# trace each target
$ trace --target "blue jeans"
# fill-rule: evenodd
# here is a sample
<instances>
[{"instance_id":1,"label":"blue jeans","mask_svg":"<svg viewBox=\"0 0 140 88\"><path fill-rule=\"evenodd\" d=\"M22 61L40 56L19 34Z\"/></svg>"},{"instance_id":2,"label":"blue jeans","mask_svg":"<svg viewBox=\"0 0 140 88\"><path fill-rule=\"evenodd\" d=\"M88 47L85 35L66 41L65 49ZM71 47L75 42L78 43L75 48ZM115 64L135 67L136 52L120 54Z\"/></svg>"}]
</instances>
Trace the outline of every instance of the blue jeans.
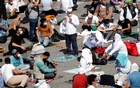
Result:
<instances>
[{"instance_id":1,"label":"blue jeans","mask_svg":"<svg viewBox=\"0 0 140 88\"><path fill-rule=\"evenodd\" d=\"M29 39L31 40L35 38L37 39L36 32L36 28L38 25L38 19L29 19L30 25L30 34Z\"/></svg>"},{"instance_id":2,"label":"blue jeans","mask_svg":"<svg viewBox=\"0 0 140 88\"><path fill-rule=\"evenodd\" d=\"M95 43L91 42L86 42L85 45L85 47L90 49L93 48ZM97 48L103 47L102 46L102 44L98 44Z\"/></svg>"},{"instance_id":3,"label":"blue jeans","mask_svg":"<svg viewBox=\"0 0 140 88\"><path fill-rule=\"evenodd\" d=\"M47 37L41 37L39 41L40 42L45 46L47 46L51 41L51 39L47 39Z\"/></svg>"}]
</instances>

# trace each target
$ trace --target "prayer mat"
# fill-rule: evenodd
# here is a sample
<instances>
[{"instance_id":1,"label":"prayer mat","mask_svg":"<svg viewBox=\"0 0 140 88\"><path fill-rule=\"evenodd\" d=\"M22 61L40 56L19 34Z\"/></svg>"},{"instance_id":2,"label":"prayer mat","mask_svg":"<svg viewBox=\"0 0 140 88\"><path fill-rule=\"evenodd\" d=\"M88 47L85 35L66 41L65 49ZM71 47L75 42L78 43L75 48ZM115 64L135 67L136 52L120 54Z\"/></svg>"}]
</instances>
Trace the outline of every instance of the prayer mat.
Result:
<instances>
[{"instance_id":1,"label":"prayer mat","mask_svg":"<svg viewBox=\"0 0 140 88\"><path fill-rule=\"evenodd\" d=\"M129 35L131 36L126 35L120 36L123 38L132 37L136 37L138 34L138 32L133 32Z\"/></svg>"},{"instance_id":2,"label":"prayer mat","mask_svg":"<svg viewBox=\"0 0 140 88\"><path fill-rule=\"evenodd\" d=\"M54 60L54 61L59 62L67 62L75 59L76 57L73 55L64 55L66 56L61 56L55 59Z\"/></svg>"}]
</instances>

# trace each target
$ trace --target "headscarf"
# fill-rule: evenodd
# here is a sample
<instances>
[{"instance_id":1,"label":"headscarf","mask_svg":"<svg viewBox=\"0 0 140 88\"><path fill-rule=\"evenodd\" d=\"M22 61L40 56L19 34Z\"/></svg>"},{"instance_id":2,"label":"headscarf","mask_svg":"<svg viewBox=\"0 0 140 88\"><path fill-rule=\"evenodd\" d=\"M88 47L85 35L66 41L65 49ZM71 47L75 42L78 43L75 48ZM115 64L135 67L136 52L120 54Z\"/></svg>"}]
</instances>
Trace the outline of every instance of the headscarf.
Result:
<instances>
[{"instance_id":1,"label":"headscarf","mask_svg":"<svg viewBox=\"0 0 140 88\"><path fill-rule=\"evenodd\" d=\"M127 4L133 1L131 0L126 0L126 4Z\"/></svg>"},{"instance_id":2,"label":"headscarf","mask_svg":"<svg viewBox=\"0 0 140 88\"><path fill-rule=\"evenodd\" d=\"M120 64L122 68L125 67L128 61L128 57L124 54L123 53L119 53L116 59L115 63L117 66L120 62Z\"/></svg>"},{"instance_id":3,"label":"headscarf","mask_svg":"<svg viewBox=\"0 0 140 88\"><path fill-rule=\"evenodd\" d=\"M123 42L121 38L120 34L116 33L115 36L114 43L113 41L113 46L118 46L116 45L120 44L120 42Z\"/></svg>"},{"instance_id":4,"label":"headscarf","mask_svg":"<svg viewBox=\"0 0 140 88\"><path fill-rule=\"evenodd\" d=\"M81 54L83 58L88 62L86 63L92 63L93 62L92 58L92 54L90 50L91 49L86 48L82 50L82 54Z\"/></svg>"},{"instance_id":5,"label":"headscarf","mask_svg":"<svg viewBox=\"0 0 140 88\"><path fill-rule=\"evenodd\" d=\"M139 71L139 66L135 63L133 63L132 66L130 73L134 72L135 71Z\"/></svg>"}]
</instances>

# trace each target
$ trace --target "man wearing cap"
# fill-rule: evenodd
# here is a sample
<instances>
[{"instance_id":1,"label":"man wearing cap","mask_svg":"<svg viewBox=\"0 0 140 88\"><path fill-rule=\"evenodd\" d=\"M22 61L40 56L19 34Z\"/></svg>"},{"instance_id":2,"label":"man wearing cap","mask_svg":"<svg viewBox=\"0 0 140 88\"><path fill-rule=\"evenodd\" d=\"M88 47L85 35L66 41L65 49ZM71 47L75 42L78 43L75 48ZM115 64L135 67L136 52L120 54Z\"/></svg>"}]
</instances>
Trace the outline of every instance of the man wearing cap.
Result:
<instances>
[{"instance_id":1,"label":"man wearing cap","mask_svg":"<svg viewBox=\"0 0 140 88\"><path fill-rule=\"evenodd\" d=\"M120 15L120 16L124 16L123 17L130 20L131 24L131 26L137 26L138 22L138 10L133 4L132 0L126 0L126 2L127 6L122 9Z\"/></svg>"},{"instance_id":2,"label":"man wearing cap","mask_svg":"<svg viewBox=\"0 0 140 88\"><path fill-rule=\"evenodd\" d=\"M78 55L78 49L76 37L77 37L77 31L76 27L79 25L79 21L78 17L74 14L72 13L72 9L70 6L67 10L66 16L65 16L64 20L66 23L66 32L65 36L66 40L67 52L65 53L69 54L73 53L71 51L71 45L72 43L73 52L74 50L74 55Z\"/></svg>"},{"instance_id":3,"label":"man wearing cap","mask_svg":"<svg viewBox=\"0 0 140 88\"><path fill-rule=\"evenodd\" d=\"M126 19L122 16L120 16L119 20L114 30L115 31L116 31L122 35L122 34L125 35L130 35L131 33L131 27L130 23L132 23L128 20L130 19ZM119 26L123 27L121 28L123 29L118 29Z\"/></svg>"},{"instance_id":4,"label":"man wearing cap","mask_svg":"<svg viewBox=\"0 0 140 88\"><path fill-rule=\"evenodd\" d=\"M16 69L23 70L28 70L30 68L29 65L26 65L24 64L22 55L15 49L12 50L12 55L10 56L11 64L13 64L13 65Z\"/></svg>"},{"instance_id":5,"label":"man wearing cap","mask_svg":"<svg viewBox=\"0 0 140 88\"><path fill-rule=\"evenodd\" d=\"M97 26L99 25L99 21L97 16L95 16L90 13L89 12L87 17L86 17L82 27L83 31L86 29L89 31L91 31L91 27L94 26L98 27Z\"/></svg>"},{"instance_id":6,"label":"man wearing cap","mask_svg":"<svg viewBox=\"0 0 140 88\"><path fill-rule=\"evenodd\" d=\"M103 22L98 28L99 31L102 32L102 33L104 37L105 38L104 43L107 43L109 39L110 40L111 40L114 33L113 32L114 28L115 28L114 24L109 21L109 19L105 19L104 21L103 19Z\"/></svg>"},{"instance_id":7,"label":"man wearing cap","mask_svg":"<svg viewBox=\"0 0 140 88\"><path fill-rule=\"evenodd\" d=\"M94 47L98 47L96 48L102 47L102 46L104 39L102 34L99 30L98 32L97 28L94 26L93 25L91 33L85 36L82 44L82 47L90 48L90 49ZM89 41L88 42L88 40L89 40Z\"/></svg>"}]
</instances>

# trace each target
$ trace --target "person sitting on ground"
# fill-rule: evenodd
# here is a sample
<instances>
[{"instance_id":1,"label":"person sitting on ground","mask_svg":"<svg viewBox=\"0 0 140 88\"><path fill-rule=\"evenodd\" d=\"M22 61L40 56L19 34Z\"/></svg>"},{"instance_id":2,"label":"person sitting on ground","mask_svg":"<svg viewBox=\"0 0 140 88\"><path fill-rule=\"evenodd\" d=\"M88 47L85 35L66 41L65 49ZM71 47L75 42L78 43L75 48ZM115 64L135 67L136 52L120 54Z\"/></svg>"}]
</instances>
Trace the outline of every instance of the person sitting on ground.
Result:
<instances>
[{"instance_id":1,"label":"person sitting on ground","mask_svg":"<svg viewBox=\"0 0 140 88\"><path fill-rule=\"evenodd\" d=\"M12 55L10 56L11 64L13 64L13 65L16 69L23 70L29 70L30 69L29 65L25 65L24 63L25 59L24 61L23 58L21 54L15 49L12 50Z\"/></svg>"},{"instance_id":2,"label":"person sitting on ground","mask_svg":"<svg viewBox=\"0 0 140 88\"><path fill-rule=\"evenodd\" d=\"M83 30L82 31L86 30L85 29L89 31L91 31L92 27L92 26L96 26L96 28L99 24L98 17L93 15L90 13L88 13L88 15L85 19L84 24L83 22L82 28Z\"/></svg>"},{"instance_id":3,"label":"person sitting on ground","mask_svg":"<svg viewBox=\"0 0 140 88\"><path fill-rule=\"evenodd\" d=\"M17 26L20 27L20 22L22 15L21 17L21 13L18 13L16 18L14 19L13 20L10 24L9 28L10 28L8 37L9 36L14 36L16 33L16 28Z\"/></svg>"},{"instance_id":4,"label":"person sitting on ground","mask_svg":"<svg viewBox=\"0 0 140 88\"><path fill-rule=\"evenodd\" d=\"M6 55L10 55L13 49L14 49L18 50L20 54L21 54L27 51L26 49L21 43L23 39L23 35L22 37L23 31L21 27L17 27L16 30L16 34L13 36L12 37L8 47L9 51L6 53L4 53L4 57Z\"/></svg>"},{"instance_id":5,"label":"person sitting on ground","mask_svg":"<svg viewBox=\"0 0 140 88\"><path fill-rule=\"evenodd\" d=\"M125 88L140 88L140 77L139 66L135 63L133 63L132 66L130 74L128 75L127 84L126 83Z\"/></svg>"},{"instance_id":6,"label":"person sitting on ground","mask_svg":"<svg viewBox=\"0 0 140 88\"><path fill-rule=\"evenodd\" d=\"M7 18L15 18L17 16L16 13L17 12L19 12L18 3L13 1L14 0L8 0L8 2L6 4L6 8L8 13L7 14Z\"/></svg>"},{"instance_id":7,"label":"person sitting on ground","mask_svg":"<svg viewBox=\"0 0 140 88\"><path fill-rule=\"evenodd\" d=\"M56 67L56 63L47 58L51 57L50 56L50 53L46 51L47 52L45 52L41 55L37 57L39 58L36 58L33 69L34 73L36 79L51 79L55 77L56 75L57 68L56 70L55 65ZM45 65L46 62L47 65Z\"/></svg>"},{"instance_id":8,"label":"person sitting on ground","mask_svg":"<svg viewBox=\"0 0 140 88\"><path fill-rule=\"evenodd\" d=\"M116 74L114 76L116 84L120 86L123 86L123 84L127 79L129 72L130 74L131 66L132 66L131 62L125 54L121 53L119 55L118 53L117 59L116 57L115 64Z\"/></svg>"},{"instance_id":9,"label":"person sitting on ground","mask_svg":"<svg viewBox=\"0 0 140 88\"><path fill-rule=\"evenodd\" d=\"M24 11L25 11L27 7L27 3L26 3L22 0L14 0L14 2L17 2L19 8L19 12L24 13Z\"/></svg>"},{"instance_id":10,"label":"person sitting on ground","mask_svg":"<svg viewBox=\"0 0 140 88\"><path fill-rule=\"evenodd\" d=\"M23 74L25 74L25 72L21 70L17 70L11 63L10 65L11 61L10 63L10 58L5 58L5 63L2 67L1 69L2 75L4 79L4 81L8 86L9 87L24 88L26 85L28 78L28 76Z\"/></svg>"},{"instance_id":11,"label":"person sitting on ground","mask_svg":"<svg viewBox=\"0 0 140 88\"><path fill-rule=\"evenodd\" d=\"M113 23L109 22L109 19L105 19L103 22L98 28L99 31L102 32L103 35L105 40L103 41L106 43L109 41L107 40L111 40L113 36L114 32L115 31L113 31L115 27Z\"/></svg>"},{"instance_id":12,"label":"person sitting on ground","mask_svg":"<svg viewBox=\"0 0 140 88\"><path fill-rule=\"evenodd\" d=\"M38 38L38 42L39 40L42 44L43 43L44 46L49 46L47 45L51 42L51 38L54 33L54 32L50 24L47 22L46 18L43 18L39 21L41 22L39 26L38 24L38 27L36 31L37 36ZM41 36L40 37L39 32L41 32Z\"/></svg>"},{"instance_id":13,"label":"person sitting on ground","mask_svg":"<svg viewBox=\"0 0 140 88\"><path fill-rule=\"evenodd\" d=\"M130 20L131 26L137 26L138 22L138 11L137 7L134 6L132 0L126 0L127 6L124 7L121 11L120 16L124 16L123 17Z\"/></svg>"},{"instance_id":14,"label":"person sitting on ground","mask_svg":"<svg viewBox=\"0 0 140 88\"><path fill-rule=\"evenodd\" d=\"M73 78L72 84L72 88L87 88L88 84L87 81L87 77L84 72L83 68L81 68L78 70L78 74L76 74Z\"/></svg>"},{"instance_id":15,"label":"person sitting on ground","mask_svg":"<svg viewBox=\"0 0 140 88\"><path fill-rule=\"evenodd\" d=\"M110 3L113 7L114 5L115 13L120 13L121 9L121 4L126 2L124 1L126 0L110 0Z\"/></svg>"},{"instance_id":16,"label":"person sitting on ground","mask_svg":"<svg viewBox=\"0 0 140 88\"><path fill-rule=\"evenodd\" d=\"M111 59L112 57L112 59L115 58L115 59L119 57L119 56L123 54L123 58L127 58L128 54L127 48L126 47L124 43L121 38L121 37L117 32L113 37L113 42L106 48L104 53L102 57L103 59L102 58L103 63L107 64L107 60Z\"/></svg>"},{"instance_id":17,"label":"person sitting on ground","mask_svg":"<svg viewBox=\"0 0 140 88\"><path fill-rule=\"evenodd\" d=\"M94 14L95 11L97 6L100 4L100 0L93 0L89 3L91 4L87 7L87 11L86 14L80 15L83 17L87 16L89 12ZM93 7L93 11L92 9Z\"/></svg>"},{"instance_id":18,"label":"person sitting on ground","mask_svg":"<svg viewBox=\"0 0 140 88\"><path fill-rule=\"evenodd\" d=\"M8 23L5 19L4 21L2 14L0 12L0 43L5 43L7 40L7 33L8 27Z\"/></svg>"},{"instance_id":19,"label":"person sitting on ground","mask_svg":"<svg viewBox=\"0 0 140 88\"><path fill-rule=\"evenodd\" d=\"M91 33L85 36L82 44L82 47L86 47L92 49L90 48L96 47L98 48L102 47L104 39L102 33L100 31L96 30L98 29L94 26L93 25ZM88 42L88 40L89 40L89 41Z\"/></svg>"},{"instance_id":20,"label":"person sitting on ground","mask_svg":"<svg viewBox=\"0 0 140 88\"><path fill-rule=\"evenodd\" d=\"M62 21L60 24L59 32L60 34L59 35L61 40L65 40L66 28L66 21Z\"/></svg>"},{"instance_id":21,"label":"person sitting on ground","mask_svg":"<svg viewBox=\"0 0 140 88\"><path fill-rule=\"evenodd\" d=\"M103 23L101 22L105 19L110 19L111 20L112 19L112 15L113 11L111 10L113 10L112 6L108 3L107 4L107 0L101 0L101 4L99 4L96 8L94 15L96 15L98 18L100 23Z\"/></svg>"},{"instance_id":22,"label":"person sitting on ground","mask_svg":"<svg viewBox=\"0 0 140 88\"><path fill-rule=\"evenodd\" d=\"M97 76L97 75L92 74L88 76L87 75L87 80L88 84L89 84L87 88L95 88L96 85L98 81Z\"/></svg>"},{"instance_id":23,"label":"person sitting on ground","mask_svg":"<svg viewBox=\"0 0 140 88\"><path fill-rule=\"evenodd\" d=\"M120 16L119 20L114 30L115 31L116 31L120 34L122 35L120 36L126 35L130 35L131 33L131 27L130 23L132 23L127 19L126 19L122 16ZM118 29L119 26L122 26L122 29Z\"/></svg>"},{"instance_id":24,"label":"person sitting on ground","mask_svg":"<svg viewBox=\"0 0 140 88\"><path fill-rule=\"evenodd\" d=\"M82 52L80 58L77 60L80 62L80 66L78 67L83 68L84 73L86 73L92 70L94 70L94 69L96 66L91 63L93 63L93 59L91 58L93 58L91 50L87 48L83 48L85 49L82 49Z\"/></svg>"}]
</instances>

